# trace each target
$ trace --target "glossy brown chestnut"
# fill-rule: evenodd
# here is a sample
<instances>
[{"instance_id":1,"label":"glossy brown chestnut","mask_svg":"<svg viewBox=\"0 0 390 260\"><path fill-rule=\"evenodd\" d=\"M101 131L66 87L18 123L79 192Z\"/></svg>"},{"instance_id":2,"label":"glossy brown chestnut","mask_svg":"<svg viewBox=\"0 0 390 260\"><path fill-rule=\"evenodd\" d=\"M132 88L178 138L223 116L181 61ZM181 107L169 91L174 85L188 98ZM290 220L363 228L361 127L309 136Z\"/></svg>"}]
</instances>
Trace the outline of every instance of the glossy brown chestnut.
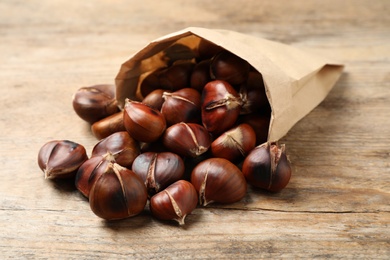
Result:
<instances>
[{"instance_id":1,"label":"glossy brown chestnut","mask_svg":"<svg viewBox=\"0 0 390 260\"><path fill-rule=\"evenodd\" d=\"M202 126L198 124L192 123L184 123L182 122L171 126L166 130L162 138L163 144L168 150L177 154L184 157L196 157L201 155L209 149L211 142L210 136L207 130Z\"/></svg>"},{"instance_id":2,"label":"glossy brown chestnut","mask_svg":"<svg viewBox=\"0 0 390 260\"><path fill-rule=\"evenodd\" d=\"M241 158L243 158L255 147L256 141L256 137L255 132L251 126L247 124L241 124L224 133L216 139L211 143L211 151L214 157L224 158L230 161L234 162Z\"/></svg>"},{"instance_id":3,"label":"glossy brown chestnut","mask_svg":"<svg viewBox=\"0 0 390 260\"><path fill-rule=\"evenodd\" d=\"M254 129L256 137L256 145L258 145L262 144L267 141L269 128L270 120L270 114L265 115L250 113L252 114L240 115L237 122L240 124L244 123L249 125Z\"/></svg>"},{"instance_id":4,"label":"glossy brown chestnut","mask_svg":"<svg viewBox=\"0 0 390 260\"><path fill-rule=\"evenodd\" d=\"M192 72L190 80L190 86L195 89L201 93L205 85L210 81L211 81L210 70L210 60L202 60L196 64Z\"/></svg>"},{"instance_id":5,"label":"glossy brown chestnut","mask_svg":"<svg viewBox=\"0 0 390 260\"><path fill-rule=\"evenodd\" d=\"M172 184L162 191L153 196L150 201L150 209L153 216L159 219L164 220L175 220L181 225L185 224L185 217L193 211L196 207L198 203L197 193L195 189L191 183L184 180L180 180Z\"/></svg>"},{"instance_id":6,"label":"glossy brown chestnut","mask_svg":"<svg viewBox=\"0 0 390 260\"><path fill-rule=\"evenodd\" d=\"M248 79L243 85L241 85L239 93L242 101L242 105L240 113L243 114L247 114L255 112L261 112L261 110L268 110L269 104L265 91L265 88L262 76L259 72L255 71L250 71Z\"/></svg>"},{"instance_id":7,"label":"glossy brown chestnut","mask_svg":"<svg viewBox=\"0 0 390 260\"><path fill-rule=\"evenodd\" d=\"M199 123L201 119L201 96L199 92L194 89L190 88L184 88L179 90L172 93L164 92L163 97L165 101L164 102L161 108L161 112L164 116L166 120L168 126L178 123L182 122L191 123Z\"/></svg>"},{"instance_id":8,"label":"glossy brown chestnut","mask_svg":"<svg viewBox=\"0 0 390 260\"><path fill-rule=\"evenodd\" d=\"M154 142L162 135L166 128L166 121L163 115L159 111L152 108L140 102L132 101L126 99L124 109L124 115L123 122L127 132L135 139L141 142Z\"/></svg>"},{"instance_id":9,"label":"glossy brown chestnut","mask_svg":"<svg viewBox=\"0 0 390 260\"><path fill-rule=\"evenodd\" d=\"M228 51L221 51L213 57L211 62L210 69L212 79L217 79L224 80L228 82L233 85L238 85L243 83L247 80L250 69L249 63L236 55Z\"/></svg>"},{"instance_id":10,"label":"glossy brown chestnut","mask_svg":"<svg viewBox=\"0 0 390 260\"><path fill-rule=\"evenodd\" d=\"M73 96L73 106L74 110L79 117L91 124L101 119L111 115L118 112L119 108L117 102L115 98L115 85L109 84L100 84L102 85L97 85L79 88Z\"/></svg>"},{"instance_id":11,"label":"glossy brown chestnut","mask_svg":"<svg viewBox=\"0 0 390 260\"><path fill-rule=\"evenodd\" d=\"M215 80L207 83L203 90L202 95L202 108L201 112L202 122L205 128L214 135L219 135L231 128L235 123L240 113L241 104L241 100L238 94L230 84L225 81L219 80Z\"/></svg>"},{"instance_id":12,"label":"glossy brown chestnut","mask_svg":"<svg viewBox=\"0 0 390 260\"><path fill-rule=\"evenodd\" d=\"M241 171L236 165L225 159L221 158L210 158L198 164L193 170L191 176L191 183L193 184L199 195L199 204L205 206L213 202L220 203L232 203L240 201L246 194L247 186L246 181Z\"/></svg>"},{"instance_id":13,"label":"glossy brown chestnut","mask_svg":"<svg viewBox=\"0 0 390 260\"><path fill-rule=\"evenodd\" d=\"M41 147L38 153L38 164L40 168L44 173L45 179L70 178L74 177L78 169L88 158L85 148L81 145L77 143L67 140L55 140L48 142Z\"/></svg>"},{"instance_id":14,"label":"glossy brown chestnut","mask_svg":"<svg viewBox=\"0 0 390 260\"><path fill-rule=\"evenodd\" d=\"M91 129L93 135L99 140L107 137L115 132L124 131L126 130L123 123L123 111L118 112L112 115L102 119L92 124Z\"/></svg>"},{"instance_id":15,"label":"glossy brown chestnut","mask_svg":"<svg viewBox=\"0 0 390 260\"><path fill-rule=\"evenodd\" d=\"M93 148L91 156L103 155L109 153L115 158L115 162L121 165L121 166L129 168L132 164L134 160L140 153L140 146L138 142L133 138L129 135L127 131L120 131L122 132L117 132L99 141Z\"/></svg>"},{"instance_id":16,"label":"glossy brown chestnut","mask_svg":"<svg viewBox=\"0 0 390 260\"><path fill-rule=\"evenodd\" d=\"M108 163L114 163L115 161L114 157L109 153L102 155L97 155L92 157L84 162L79 168L76 174L75 181L75 186L85 197L89 197L90 190L94 183L96 179L98 179L106 170Z\"/></svg>"},{"instance_id":17,"label":"glossy brown chestnut","mask_svg":"<svg viewBox=\"0 0 390 260\"><path fill-rule=\"evenodd\" d=\"M177 181L183 177L184 171L184 163L182 159L177 155L173 153L169 152L156 153L152 152L147 152L139 155L134 161L132 167L132 171L136 174L141 177L147 188L149 196L152 196L167 187L171 184Z\"/></svg>"},{"instance_id":18,"label":"glossy brown chestnut","mask_svg":"<svg viewBox=\"0 0 390 260\"><path fill-rule=\"evenodd\" d=\"M159 77L161 88L166 89L173 91L176 91L180 89L185 88L190 86L190 78L194 64L194 63L187 61L181 61L176 63L162 71Z\"/></svg>"},{"instance_id":19,"label":"glossy brown chestnut","mask_svg":"<svg viewBox=\"0 0 390 260\"><path fill-rule=\"evenodd\" d=\"M170 91L162 89L156 89L149 93L141 102L155 109L160 111L163 103L164 103L163 93L166 92L166 93L170 93Z\"/></svg>"},{"instance_id":20,"label":"glossy brown chestnut","mask_svg":"<svg viewBox=\"0 0 390 260\"><path fill-rule=\"evenodd\" d=\"M107 220L113 220L126 218L134 216L140 213L144 209L147 202L147 193L146 188L141 179L134 173L130 170L115 163L109 163L105 171L95 182L90 190L89 199L91 210L98 216Z\"/></svg>"},{"instance_id":21,"label":"glossy brown chestnut","mask_svg":"<svg viewBox=\"0 0 390 260\"><path fill-rule=\"evenodd\" d=\"M291 167L285 153L285 145L279 145L273 142L267 142L255 148L246 158L243 164L242 171L247 181L253 186L275 192L279 191L286 187L291 177Z\"/></svg>"}]
</instances>

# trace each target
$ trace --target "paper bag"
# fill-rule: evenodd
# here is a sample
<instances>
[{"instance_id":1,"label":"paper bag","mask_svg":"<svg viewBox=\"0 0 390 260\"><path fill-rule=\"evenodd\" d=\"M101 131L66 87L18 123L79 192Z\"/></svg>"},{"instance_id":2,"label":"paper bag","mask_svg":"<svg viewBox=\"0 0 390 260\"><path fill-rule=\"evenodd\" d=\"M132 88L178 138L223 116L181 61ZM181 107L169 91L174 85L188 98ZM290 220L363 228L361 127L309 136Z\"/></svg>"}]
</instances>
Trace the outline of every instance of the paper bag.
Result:
<instances>
[{"instance_id":1,"label":"paper bag","mask_svg":"<svg viewBox=\"0 0 390 260\"><path fill-rule=\"evenodd\" d=\"M343 66L335 63L325 58L291 46L280 43L227 30L218 30L195 27L190 27L154 40L124 63L122 65L116 78L117 92L117 99L122 106L126 97L135 100L142 98L139 92L140 79L147 73L167 65L166 57L164 57L164 50L175 43L181 43L195 50L201 39L207 40L235 54L248 62L258 71L262 74L266 90L266 94L272 109L268 137L268 141L276 141L280 139L301 119L319 104L328 94L342 73Z\"/></svg>"}]
</instances>

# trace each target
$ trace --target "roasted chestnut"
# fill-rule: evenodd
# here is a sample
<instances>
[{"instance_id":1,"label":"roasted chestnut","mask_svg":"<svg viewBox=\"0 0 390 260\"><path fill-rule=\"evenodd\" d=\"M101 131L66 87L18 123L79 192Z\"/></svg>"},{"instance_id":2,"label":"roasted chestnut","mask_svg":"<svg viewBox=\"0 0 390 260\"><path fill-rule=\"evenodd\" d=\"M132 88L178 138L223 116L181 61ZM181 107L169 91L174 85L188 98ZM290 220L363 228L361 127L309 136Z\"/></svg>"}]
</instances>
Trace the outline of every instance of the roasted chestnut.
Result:
<instances>
[{"instance_id":1,"label":"roasted chestnut","mask_svg":"<svg viewBox=\"0 0 390 260\"><path fill-rule=\"evenodd\" d=\"M97 85L79 88L73 96L73 106L74 110L79 117L91 124L101 119L111 115L118 112L119 108L117 102L115 98L115 85L109 84L100 84L102 85Z\"/></svg>"},{"instance_id":2,"label":"roasted chestnut","mask_svg":"<svg viewBox=\"0 0 390 260\"><path fill-rule=\"evenodd\" d=\"M124 125L128 133L135 139L141 142L154 142L162 135L166 128L166 121L163 115L157 110L150 107L143 103L126 99L124 109L124 117L123 119Z\"/></svg>"},{"instance_id":3,"label":"roasted chestnut","mask_svg":"<svg viewBox=\"0 0 390 260\"><path fill-rule=\"evenodd\" d=\"M181 156L188 157L195 157L199 156L204 153L209 149L211 142L210 136L207 130L202 126L198 124L192 123L185 123L181 122L183 123L178 123L171 126L166 130L162 138L162 141L165 147L170 151L176 153Z\"/></svg>"},{"instance_id":4,"label":"roasted chestnut","mask_svg":"<svg viewBox=\"0 0 390 260\"><path fill-rule=\"evenodd\" d=\"M191 183L184 180L180 180L172 184L162 191L153 196L150 201L150 209L153 216L159 219L164 220L175 220L181 225L185 224L185 217L193 211L196 207L198 203L197 193L195 189Z\"/></svg>"},{"instance_id":5,"label":"roasted chestnut","mask_svg":"<svg viewBox=\"0 0 390 260\"><path fill-rule=\"evenodd\" d=\"M214 157L224 158L230 161L234 162L238 159L243 158L255 147L256 141L256 137L255 132L251 126L247 124L241 124L237 126L224 133L216 139L211 143L211 151Z\"/></svg>"},{"instance_id":6,"label":"roasted chestnut","mask_svg":"<svg viewBox=\"0 0 390 260\"><path fill-rule=\"evenodd\" d=\"M279 191L286 187L291 177L291 167L289 162L285 153L285 145L280 145L274 142L266 142L252 150L245 160L242 167L242 171L247 181L253 186L275 192Z\"/></svg>"},{"instance_id":7,"label":"roasted chestnut","mask_svg":"<svg viewBox=\"0 0 390 260\"><path fill-rule=\"evenodd\" d=\"M124 131L126 130L123 123L123 111L118 112L112 115L102 119L92 124L91 129L93 135L99 140L107 137L115 132Z\"/></svg>"},{"instance_id":8,"label":"roasted chestnut","mask_svg":"<svg viewBox=\"0 0 390 260\"><path fill-rule=\"evenodd\" d=\"M134 160L140 153L140 146L138 142L133 138L125 131L120 131L122 132L117 132L99 141L93 148L92 152L92 156L103 155L109 152L115 158L115 162L121 165L121 166L129 168L132 164Z\"/></svg>"},{"instance_id":9,"label":"roasted chestnut","mask_svg":"<svg viewBox=\"0 0 390 260\"><path fill-rule=\"evenodd\" d=\"M214 202L221 203L232 203L240 201L246 194L247 186L245 178L239 168L231 162L222 158L210 158L198 164L193 170L191 176L191 183L193 184L199 195L199 203L204 206Z\"/></svg>"},{"instance_id":10,"label":"roasted chestnut","mask_svg":"<svg viewBox=\"0 0 390 260\"><path fill-rule=\"evenodd\" d=\"M136 174L141 177L144 182L150 196L151 196L166 188L166 187L182 178L184 173L184 163L180 156L170 152L155 153L153 152L146 152L139 155L134 161L132 167L132 171Z\"/></svg>"},{"instance_id":11,"label":"roasted chestnut","mask_svg":"<svg viewBox=\"0 0 390 260\"><path fill-rule=\"evenodd\" d=\"M145 208L147 201L147 193L146 188L139 176L138 176L130 170L115 163L109 163L104 173L97 178L90 191L89 197L90 207L95 214L100 217L107 220L112 220L121 219L137 215Z\"/></svg>"},{"instance_id":12,"label":"roasted chestnut","mask_svg":"<svg viewBox=\"0 0 390 260\"><path fill-rule=\"evenodd\" d=\"M223 80L228 82L232 85L238 85L243 83L247 80L250 69L250 64L246 61L234 54L226 50L224 50L215 55L212 59L210 67L211 77L213 79L218 79Z\"/></svg>"},{"instance_id":13,"label":"roasted chestnut","mask_svg":"<svg viewBox=\"0 0 390 260\"><path fill-rule=\"evenodd\" d=\"M45 179L70 178L74 177L78 169L88 158L85 148L81 145L77 143L67 140L55 140L48 142L41 147L38 153L38 164L40 168L44 173Z\"/></svg>"},{"instance_id":14,"label":"roasted chestnut","mask_svg":"<svg viewBox=\"0 0 390 260\"><path fill-rule=\"evenodd\" d=\"M214 135L218 135L231 128L235 123L240 113L241 104L241 100L238 94L230 84L225 81L219 80L215 80L207 83L203 90L202 95L202 110L201 112L202 122L205 128Z\"/></svg>"},{"instance_id":15,"label":"roasted chestnut","mask_svg":"<svg viewBox=\"0 0 390 260\"><path fill-rule=\"evenodd\" d=\"M168 126L178 123L182 122L191 123L199 123L201 119L201 109L200 111L201 104L201 96L199 92L194 89L190 88L184 88L179 90L172 93L166 92L163 93L164 102L161 108L161 112L164 116L166 120Z\"/></svg>"}]
</instances>

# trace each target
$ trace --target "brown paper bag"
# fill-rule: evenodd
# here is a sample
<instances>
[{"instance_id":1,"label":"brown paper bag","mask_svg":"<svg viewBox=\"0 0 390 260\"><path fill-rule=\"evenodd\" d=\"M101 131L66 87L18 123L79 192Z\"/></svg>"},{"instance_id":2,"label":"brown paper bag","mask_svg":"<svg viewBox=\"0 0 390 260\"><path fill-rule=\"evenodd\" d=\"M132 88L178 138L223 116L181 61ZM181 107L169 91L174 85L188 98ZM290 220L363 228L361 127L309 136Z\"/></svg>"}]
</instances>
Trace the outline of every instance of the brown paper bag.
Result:
<instances>
[{"instance_id":1,"label":"brown paper bag","mask_svg":"<svg viewBox=\"0 0 390 260\"><path fill-rule=\"evenodd\" d=\"M175 43L181 43L195 50L201 39L207 40L233 53L247 61L262 74L266 89L266 93L272 110L268 140L275 141L280 139L301 119L319 104L328 94L342 73L343 66L332 62L324 58L288 45L227 30L216 30L194 27L190 27L183 30L164 36L153 41L143 49L138 52L122 65L116 78L117 90L117 99L122 106L126 97L135 100L142 98L139 92L139 83L145 73L167 66L167 61L164 50Z\"/></svg>"}]
</instances>

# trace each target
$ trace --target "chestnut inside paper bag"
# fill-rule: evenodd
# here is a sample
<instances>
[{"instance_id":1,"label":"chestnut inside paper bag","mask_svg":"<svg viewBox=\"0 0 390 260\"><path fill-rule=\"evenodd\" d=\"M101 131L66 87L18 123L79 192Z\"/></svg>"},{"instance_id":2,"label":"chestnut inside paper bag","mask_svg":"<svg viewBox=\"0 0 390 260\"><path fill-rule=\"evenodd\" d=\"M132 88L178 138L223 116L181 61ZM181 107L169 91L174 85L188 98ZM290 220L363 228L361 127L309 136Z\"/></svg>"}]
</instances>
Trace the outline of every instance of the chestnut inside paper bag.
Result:
<instances>
[{"instance_id":1,"label":"chestnut inside paper bag","mask_svg":"<svg viewBox=\"0 0 390 260\"><path fill-rule=\"evenodd\" d=\"M140 83L147 73L166 66L171 59L186 59L191 58L191 53L177 51L170 54L165 51L171 46L178 43L188 46L191 50L196 50L201 40L206 40L231 52L245 60L253 67L262 74L265 86L266 94L271 107L271 116L269 128L268 141L275 141L280 139L301 119L319 104L325 98L341 75L344 65L337 64L325 58L288 45L228 30L218 30L195 27L190 27L154 40L124 63L122 65L116 78L117 92L117 99L122 107L126 98L134 100L141 100ZM171 57L176 55L180 57Z\"/></svg>"}]
</instances>

